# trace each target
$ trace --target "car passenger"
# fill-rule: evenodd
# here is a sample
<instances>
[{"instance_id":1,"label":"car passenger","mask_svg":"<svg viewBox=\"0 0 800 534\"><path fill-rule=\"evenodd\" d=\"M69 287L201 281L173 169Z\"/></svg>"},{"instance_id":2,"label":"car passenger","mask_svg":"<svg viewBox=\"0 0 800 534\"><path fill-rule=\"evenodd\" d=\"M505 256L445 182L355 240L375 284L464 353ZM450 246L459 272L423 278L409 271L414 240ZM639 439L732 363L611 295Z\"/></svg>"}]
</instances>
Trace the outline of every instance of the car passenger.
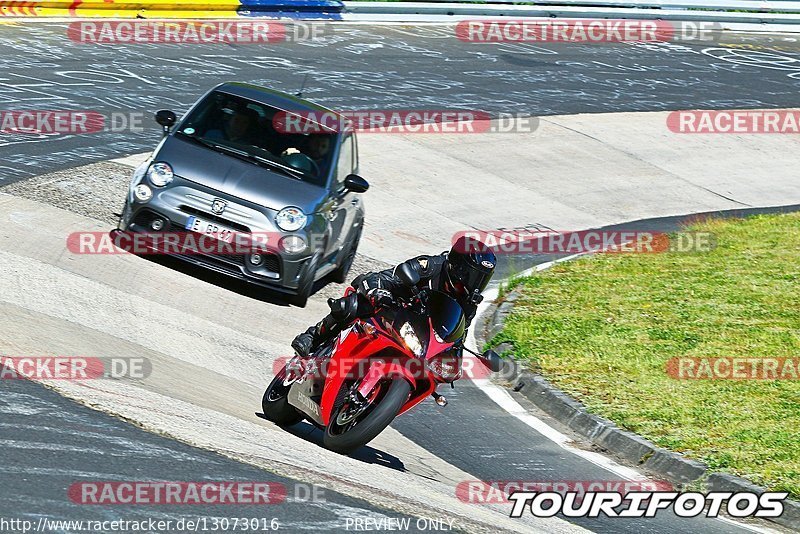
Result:
<instances>
[{"instance_id":1,"label":"car passenger","mask_svg":"<svg viewBox=\"0 0 800 534\"><path fill-rule=\"evenodd\" d=\"M227 120L223 120L223 129L213 129L206 132L205 137L209 139L217 139L226 140L241 144L255 145L257 141L254 131L258 121L258 113L248 108L240 110L235 110Z\"/></svg>"},{"instance_id":2,"label":"car passenger","mask_svg":"<svg viewBox=\"0 0 800 534\"><path fill-rule=\"evenodd\" d=\"M325 164L331 148L331 140L329 135L311 135L307 142L306 154L318 165L320 169L327 168Z\"/></svg>"}]
</instances>

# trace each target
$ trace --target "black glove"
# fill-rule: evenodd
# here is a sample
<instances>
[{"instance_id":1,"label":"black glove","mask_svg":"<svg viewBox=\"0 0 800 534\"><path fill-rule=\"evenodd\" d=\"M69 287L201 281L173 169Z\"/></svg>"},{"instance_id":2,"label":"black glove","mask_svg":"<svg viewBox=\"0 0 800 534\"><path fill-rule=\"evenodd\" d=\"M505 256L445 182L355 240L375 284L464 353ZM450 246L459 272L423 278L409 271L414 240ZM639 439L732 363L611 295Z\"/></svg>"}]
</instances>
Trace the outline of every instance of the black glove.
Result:
<instances>
[{"instance_id":1,"label":"black glove","mask_svg":"<svg viewBox=\"0 0 800 534\"><path fill-rule=\"evenodd\" d=\"M367 291L367 296L374 307L389 307L396 304L396 300L391 292L387 290L379 288L374 288Z\"/></svg>"}]
</instances>

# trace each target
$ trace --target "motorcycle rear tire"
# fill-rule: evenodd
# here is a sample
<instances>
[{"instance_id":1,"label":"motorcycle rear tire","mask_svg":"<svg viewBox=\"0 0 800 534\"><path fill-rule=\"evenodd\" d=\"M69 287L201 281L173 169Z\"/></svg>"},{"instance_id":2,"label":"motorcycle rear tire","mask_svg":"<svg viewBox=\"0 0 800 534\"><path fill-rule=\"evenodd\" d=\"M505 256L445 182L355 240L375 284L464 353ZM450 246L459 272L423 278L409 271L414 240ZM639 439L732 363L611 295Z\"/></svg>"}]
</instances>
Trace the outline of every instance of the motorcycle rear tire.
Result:
<instances>
[{"instance_id":1,"label":"motorcycle rear tire","mask_svg":"<svg viewBox=\"0 0 800 534\"><path fill-rule=\"evenodd\" d=\"M303 414L287 402L288 390L283 384L286 370L284 369L275 376L266 390L262 398L262 409L264 414L267 419L281 426L290 426L298 423L304 419Z\"/></svg>"}]
</instances>

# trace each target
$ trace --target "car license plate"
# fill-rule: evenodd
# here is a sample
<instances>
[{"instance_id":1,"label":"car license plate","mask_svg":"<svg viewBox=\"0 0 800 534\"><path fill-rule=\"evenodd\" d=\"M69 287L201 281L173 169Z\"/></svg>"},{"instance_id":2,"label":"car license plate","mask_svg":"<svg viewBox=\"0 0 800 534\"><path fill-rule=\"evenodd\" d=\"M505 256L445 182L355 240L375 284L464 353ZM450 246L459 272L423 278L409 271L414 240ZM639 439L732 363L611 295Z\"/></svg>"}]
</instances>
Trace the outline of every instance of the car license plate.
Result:
<instances>
[{"instance_id":1,"label":"car license plate","mask_svg":"<svg viewBox=\"0 0 800 534\"><path fill-rule=\"evenodd\" d=\"M191 216L186 225L186 229L195 232L211 236L226 243L231 243L233 240L235 232L233 229L220 225L216 223L204 220L194 216Z\"/></svg>"}]
</instances>

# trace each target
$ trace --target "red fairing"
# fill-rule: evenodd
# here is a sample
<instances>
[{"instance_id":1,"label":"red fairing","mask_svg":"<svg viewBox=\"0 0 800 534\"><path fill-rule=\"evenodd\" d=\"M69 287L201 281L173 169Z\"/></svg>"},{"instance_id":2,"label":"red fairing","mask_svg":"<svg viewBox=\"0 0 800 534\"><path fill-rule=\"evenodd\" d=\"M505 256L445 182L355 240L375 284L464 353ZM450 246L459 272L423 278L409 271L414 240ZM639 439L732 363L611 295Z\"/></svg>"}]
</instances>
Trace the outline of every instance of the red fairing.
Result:
<instances>
[{"instance_id":1,"label":"red fairing","mask_svg":"<svg viewBox=\"0 0 800 534\"><path fill-rule=\"evenodd\" d=\"M366 378L359 389L362 395L367 396L372 389L383 377L398 375L403 376L412 386L412 395L399 413L403 413L424 400L435 390L437 379L426 367L423 361L415 356L411 351L377 320L370 319L366 321L357 320L355 324L341 333L336 341L329 365L321 401L321 417L324 424L328 424L338 393L346 379ZM451 343L441 344L435 338L431 329L428 354L436 354L451 347ZM371 327L386 335L370 334L365 330Z\"/></svg>"},{"instance_id":2,"label":"red fairing","mask_svg":"<svg viewBox=\"0 0 800 534\"><path fill-rule=\"evenodd\" d=\"M359 334L354 325L339 333L339 338L335 341L334 351L329 363L327 375L321 400L321 416L323 423L327 425L338 393L345 379L358 376L359 362L366 362L368 363L370 356L385 349L395 348L399 352L403 350L400 346L384 336L372 336L368 334ZM363 367L365 371L369 367ZM362 367L366 363L361 363Z\"/></svg>"}]
</instances>

